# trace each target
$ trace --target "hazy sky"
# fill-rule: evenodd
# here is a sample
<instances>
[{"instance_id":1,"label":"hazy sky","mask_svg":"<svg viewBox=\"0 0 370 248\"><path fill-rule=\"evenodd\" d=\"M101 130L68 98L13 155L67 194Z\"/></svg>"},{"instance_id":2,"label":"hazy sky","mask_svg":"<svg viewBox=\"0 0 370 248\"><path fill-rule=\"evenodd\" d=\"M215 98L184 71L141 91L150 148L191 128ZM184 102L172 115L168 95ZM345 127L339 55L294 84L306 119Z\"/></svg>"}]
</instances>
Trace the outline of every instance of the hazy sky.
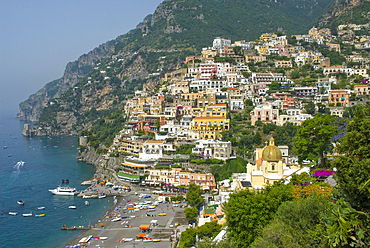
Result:
<instances>
[{"instance_id":1,"label":"hazy sky","mask_svg":"<svg viewBox=\"0 0 370 248\"><path fill-rule=\"evenodd\" d=\"M8 109L18 114L18 104L26 99L49 82L62 76L67 63L75 60L81 55L90 51L99 45L120 35L124 34L135 27L146 15L154 13L155 9L164 0L111 0L107 1L89 0L0 0L0 110Z\"/></svg>"}]
</instances>

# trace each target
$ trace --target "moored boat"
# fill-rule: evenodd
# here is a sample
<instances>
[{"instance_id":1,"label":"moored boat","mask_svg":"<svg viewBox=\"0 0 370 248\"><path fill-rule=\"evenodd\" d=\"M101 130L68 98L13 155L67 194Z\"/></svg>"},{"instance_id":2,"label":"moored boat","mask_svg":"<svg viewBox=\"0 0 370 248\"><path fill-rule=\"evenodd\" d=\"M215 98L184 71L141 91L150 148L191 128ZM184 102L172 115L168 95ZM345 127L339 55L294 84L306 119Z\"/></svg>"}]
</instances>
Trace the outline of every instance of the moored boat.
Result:
<instances>
[{"instance_id":1,"label":"moored boat","mask_svg":"<svg viewBox=\"0 0 370 248\"><path fill-rule=\"evenodd\" d=\"M89 205L89 202L87 201L85 201L85 205Z\"/></svg>"},{"instance_id":2,"label":"moored boat","mask_svg":"<svg viewBox=\"0 0 370 248\"><path fill-rule=\"evenodd\" d=\"M34 216L36 217L44 217L46 215L42 213L43 214L38 214Z\"/></svg>"},{"instance_id":3,"label":"moored boat","mask_svg":"<svg viewBox=\"0 0 370 248\"><path fill-rule=\"evenodd\" d=\"M100 194L98 198L101 199L101 198L105 198L107 196L103 193L101 194Z\"/></svg>"},{"instance_id":4,"label":"moored boat","mask_svg":"<svg viewBox=\"0 0 370 248\"><path fill-rule=\"evenodd\" d=\"M76 209L76 206L70 206L67 208L72 209Z\"/></svg>"},{"instance_id":5,"label":"moored boat","mask_svg":"<svg viewBox=\"0 0 370 248\"><path fill-rule=\"evenodd\" d=\"M22 199L18 199L17 202L19 205L24 205L24 201Z\"/></svg>"},{"instance_id":6,"label":"moored boat","mask_svg":"<svg viewBox=\"0 0 370 248\"><path fill-rule=\"evenodd\" d=\"M37 207L37 210L44 210L46 208L42 206L41 207Z\"/></svg>"},{"instance_id":7,"label":"moored boat","mask_svg":"<svg viewBox=\"0 0 370 248\"><path fill-rule=\"evenodd\" d=\"M72 196L77 194L78 193L76 189L77 188L67 187L57 187L56 189L48 190L52 193L56 195L61 195Z\"/></svg>"},{"instance_id":8,"label":"moored boat","mask_svg":"<svg viewBox=\"0 0 370 248\"><path fill-rule=\"evenodd\" d=\"M23 217L31 217L32 215L32 211L31 213L23 214Z\"/></svg>"},{"instance_id":9,"label":"moored boat","mask_svg":"<svg viewBox=\"0 0 370 248\"><path fill-rule=\"evenodd\" d=\"M17 215L17 212L9 212L9 215L13 215L13 216Z\"/></svg>"}]
</instances>

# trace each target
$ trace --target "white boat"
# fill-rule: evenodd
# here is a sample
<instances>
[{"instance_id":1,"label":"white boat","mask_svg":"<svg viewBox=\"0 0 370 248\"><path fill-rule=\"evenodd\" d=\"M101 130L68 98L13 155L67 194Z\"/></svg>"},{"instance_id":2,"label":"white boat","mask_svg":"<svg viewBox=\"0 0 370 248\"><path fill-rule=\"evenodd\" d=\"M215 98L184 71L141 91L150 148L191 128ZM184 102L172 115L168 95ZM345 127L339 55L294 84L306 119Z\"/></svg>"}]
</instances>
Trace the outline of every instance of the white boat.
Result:
<instances>
[{"instance_id":1,"label":"white boat","mask_svg":"<svg viewBox=\"0 0 370 248\"><path fill-rule=\"evenodd\" d=\"M17 202L19 205L24 205L24 201L22 199L18 199Z\"/></svg>"},{"instance_id":2,"label":"white boat","mask_svg":"<svg viewBox=\"0 0 370 248\"><path fill-rule=\"evenodd\" d=\"M85 201L85 205L89 205L89 202L87 201Z\"/></svg>"},{"instance_id":3,"label":"white boat","mask_svg":"<svg viewBox=\"0 0 370 248\"><path fill-rule=\"evenodd\" d=\"M13 215L13 216L17 215L17 212L9 212L9 215Z\"/></svg>"},{"instance_id":4,"label":"white boat","mask_svg":"<svg viewBox=\"0 0 370 248\"><path fill-rule=\"evenodd\" d=\"M31 217L32 215L32 211L31 213L25 214L23 214L23 217Z\"/></svg>"},{"instance_id":5,"label":"white boat","mask_svg":"<svg viewBox=\"0 0 370 248\"><path fill-rule=\"evenodd\" d=\"M82 199L83 198L85 199L92 198L91 195L83 195Z\"/></svg>"},{"instance_id":6,"label":"white boat","mask_svg":"<svg viewBox=\"0 0 370 248\"><path fill-rule=\"evenodd\" d=\"M41 207L37 207L37 210L44 210L46 208L42 206Z\"/></svg>"},{"instance_id":7,"label":"white boat","mask_svg":"<svg viewBox=\"0 0 370 248\"><path fill-rule=\"evenodd\" d=\"M70 206L67 208L72 209L76 209L76 206Z\"/></svg>"},{"instance_id":8,"label":"white boat","mask_svg":"<svg viewBox=\"0 0 370 248\"><path fill-rule=\"evenodd\" d=\"M112 219L112 222L120 221L122 219L119 217Z\"/></svg>"},{"instance_id":9,"label":"white boat","mask_svg":"<svg viewBox=\"0 0 370 248\"><path fill-rule=\"evenodd\" d=\"M100 194L98 198L101 199L101 198L105 198L107 196L103 193L101 194Z\"/></svg>"},{"instance_id":10,"label":"white boat","mask_svg":"<svg viewBox=\"0 0 370 248\"><path fill-rule=\"evenodd\" d=\"M78 193L76 189L77 188L67 187L57 187L56 189L48 190L52 193L56 195L61 195L72 196L77 194Z\"/></svg>"}]
</instances>

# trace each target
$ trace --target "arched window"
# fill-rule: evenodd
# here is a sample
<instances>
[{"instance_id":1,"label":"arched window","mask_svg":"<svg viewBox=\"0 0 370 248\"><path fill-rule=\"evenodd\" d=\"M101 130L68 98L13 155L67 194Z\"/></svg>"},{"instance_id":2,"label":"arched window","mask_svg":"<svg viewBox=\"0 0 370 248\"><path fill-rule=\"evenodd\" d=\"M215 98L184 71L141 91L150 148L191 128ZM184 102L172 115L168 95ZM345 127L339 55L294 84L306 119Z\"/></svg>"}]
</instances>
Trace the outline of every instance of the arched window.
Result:
<instances>
[{"instance_id":1,"label":"arched window","mask_svg":"<svg viewBox=\"0 0 370 248\"><path fill-rule=\"evenodd\" d=\"M272 171L276 170L275 169L275 164L270 165L272 166Z\"/></svg>"}]
</instances>

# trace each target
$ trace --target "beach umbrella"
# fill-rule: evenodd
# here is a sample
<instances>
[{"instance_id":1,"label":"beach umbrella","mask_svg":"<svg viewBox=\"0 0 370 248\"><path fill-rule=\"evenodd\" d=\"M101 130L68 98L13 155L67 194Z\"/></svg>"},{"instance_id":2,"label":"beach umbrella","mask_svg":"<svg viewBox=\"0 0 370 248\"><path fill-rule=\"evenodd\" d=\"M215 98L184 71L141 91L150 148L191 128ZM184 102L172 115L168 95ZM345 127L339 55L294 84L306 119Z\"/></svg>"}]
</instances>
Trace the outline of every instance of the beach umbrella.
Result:
<instances>
[{"instance_id":1,"label":"beach umbrella","mask_svg":"<svg viewBox=\"0 0 370 248\"><path fill-rule=\"evenodd\" d=\"M139 233L137 236L141 238L145 237L147 235L144 233Z\"/></svg>"}]
</instances>

